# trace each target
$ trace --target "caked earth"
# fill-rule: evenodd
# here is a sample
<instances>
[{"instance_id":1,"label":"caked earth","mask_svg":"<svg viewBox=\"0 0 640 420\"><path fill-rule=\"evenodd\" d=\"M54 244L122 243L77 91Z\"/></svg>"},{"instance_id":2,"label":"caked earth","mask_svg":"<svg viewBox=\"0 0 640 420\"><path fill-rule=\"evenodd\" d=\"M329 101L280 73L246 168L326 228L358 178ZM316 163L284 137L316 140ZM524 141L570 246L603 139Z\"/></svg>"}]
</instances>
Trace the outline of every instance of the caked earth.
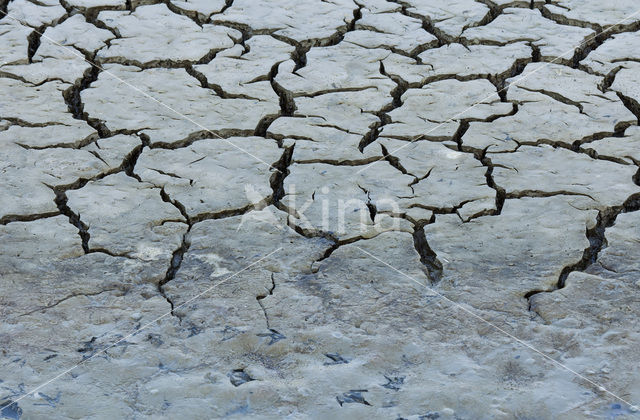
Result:
<instances>
[{"instance_id":1,"label":"caked earth","mask_svg":"<svg viewBox=\"0 0 640 420\"><path fill-rule=\"evenodd\" d=\"M221 418L362 419L625 419L640 416L640 131L640 4L633 0L451 0L0 0L0 417L11 419Z\"/></svg>"}]
</instances>

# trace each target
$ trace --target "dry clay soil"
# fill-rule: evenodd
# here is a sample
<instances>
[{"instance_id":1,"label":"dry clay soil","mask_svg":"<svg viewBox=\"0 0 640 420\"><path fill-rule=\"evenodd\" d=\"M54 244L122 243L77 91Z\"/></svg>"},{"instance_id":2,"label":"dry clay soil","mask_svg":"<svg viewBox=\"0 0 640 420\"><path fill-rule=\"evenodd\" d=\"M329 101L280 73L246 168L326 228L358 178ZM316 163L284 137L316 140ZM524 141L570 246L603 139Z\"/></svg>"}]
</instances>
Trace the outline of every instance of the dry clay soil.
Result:
<instances>
[{"instance_id":1,"label":"dry clay soil","mask_svg":"<svg viewBox=\"0 0 640 420\"><path fill-rule=\"evenodd\" d=\"M525 419L636 418L640 402L640 149L640 3L635 0L450 0L0 0L0 417L9 419L114 418Z\"/></svg>"}]
</instances>

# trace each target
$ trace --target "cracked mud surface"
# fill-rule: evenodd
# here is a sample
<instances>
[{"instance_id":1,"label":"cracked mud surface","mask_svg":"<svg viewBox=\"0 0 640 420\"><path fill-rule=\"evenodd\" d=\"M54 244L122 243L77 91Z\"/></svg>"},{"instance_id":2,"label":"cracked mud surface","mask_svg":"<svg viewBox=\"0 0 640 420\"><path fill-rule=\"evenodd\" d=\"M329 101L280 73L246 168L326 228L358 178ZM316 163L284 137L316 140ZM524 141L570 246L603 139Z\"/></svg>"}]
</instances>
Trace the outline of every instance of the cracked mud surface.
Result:
<instances>
[{"instance_id":1,"label":"cracked mud surface","mask_svg":"<svg viewBox=\"0 0 640 420\"><path fill-rule=\"evenodd\" d=\"M640 16L637 2L480 0L431 1L335 0L0 0L0 315L0 418L179 418L280 418L633 418L640 399L640 165ZM457 307L454 301L582 376L571 373Z\"/></svg>"}]
</instances>

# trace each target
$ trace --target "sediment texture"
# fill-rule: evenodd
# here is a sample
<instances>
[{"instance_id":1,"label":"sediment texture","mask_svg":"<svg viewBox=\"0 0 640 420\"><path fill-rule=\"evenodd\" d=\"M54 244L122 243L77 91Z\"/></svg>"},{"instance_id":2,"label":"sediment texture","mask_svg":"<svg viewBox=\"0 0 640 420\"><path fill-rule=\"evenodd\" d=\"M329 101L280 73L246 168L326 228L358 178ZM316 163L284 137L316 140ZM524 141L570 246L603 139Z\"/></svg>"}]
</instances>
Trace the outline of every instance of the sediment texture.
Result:
<instances>
[{"instance_id":1,"label":"sediment texture","mask_svg":"<svg viewBox=\"0 0 640 420\"><path fill-rule=\"evenodd\" d=\"M0 315L0 414L7 418L359 418L464 419L487 418L631 418L638 413L624 401L640 404L640 299L640 54L640 17L637 2L478 0L433 1L289 0L0 0ZM583 377L556 365L504 333L517 337ZM499 327L502 332L472 316L458 305Z\"/></svg>"}]
</instances>

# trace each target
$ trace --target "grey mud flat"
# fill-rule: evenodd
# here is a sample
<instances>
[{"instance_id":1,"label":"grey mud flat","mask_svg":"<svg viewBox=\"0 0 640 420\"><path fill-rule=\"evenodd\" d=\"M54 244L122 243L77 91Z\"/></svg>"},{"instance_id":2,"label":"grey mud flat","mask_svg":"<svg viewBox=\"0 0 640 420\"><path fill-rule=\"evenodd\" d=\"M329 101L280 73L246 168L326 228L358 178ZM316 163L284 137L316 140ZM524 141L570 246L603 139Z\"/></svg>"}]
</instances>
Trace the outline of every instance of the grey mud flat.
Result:
<instances>
[{"instance_id":1,"label":"grey mud flat","mask_svg":"<svg viewBox=\"0 0 640 420\"><path fill-rule=\"evenodd\" d=\"M0 417L11 419L217 418L366 419L628 419L640 417L640 289L640 16L636 0L476 0L0 0ZM555 364L509 336L517 337L568 369ZM462 310L459 305L500 328L502 332Z\"/></svg>"}]
</instances>

